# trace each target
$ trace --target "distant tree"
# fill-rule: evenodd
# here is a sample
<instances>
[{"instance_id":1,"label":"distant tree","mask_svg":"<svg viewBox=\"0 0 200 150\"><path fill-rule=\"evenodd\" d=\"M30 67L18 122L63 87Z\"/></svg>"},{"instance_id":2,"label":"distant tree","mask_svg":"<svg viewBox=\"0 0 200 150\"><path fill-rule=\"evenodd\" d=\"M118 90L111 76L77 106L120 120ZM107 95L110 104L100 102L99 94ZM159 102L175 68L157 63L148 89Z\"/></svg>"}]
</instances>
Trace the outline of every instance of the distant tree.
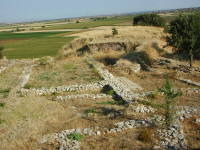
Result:
<instances>
[{"instance_id":1,"label":"distant tree","mask_svg":"<svg viewBox=\"0 0 200 150\"><path fill-rule=\"evenodd\" d=\"M4 58L3 57L3 53L4 47L0 47L0 59Z\"/></svg>"},{"instance_id":2,"label":"distant tree","mask_svg":"<svg viewBox=\"0 0 200 150\"><path fill-rule=\"evenodd\" d=\"M195 14L186 15L182 15L178 16L175 20L171 22L166 31L171 34L168 37L168 43L176 48L178 53L187 55L188 56L190 64L190 67L192 67L193 62L193 58L195 58L200 59L200 13L193 13Z\"/></svg>"},{"instance_id":3,"label":"distant tree","mask_svg":"<svg viewBox=\"0 0 200 150\"><path fill-rule=\"evenodd\" d=\"M16 29L16 33L17 32L21 31L19 27L17 27Z\"/></svg>"},{"instance_id":4,"label":"distant tree","mask_svg":"<svg viewBox=\"0 0 200 150\"><path fill-rule=\"evenodd\" d=\"M133 25L140 25L155 26L164 26L165 24L165 22L163 18L156 14L142 14L144 15L139 15L133 18Z\"/></svg>"},{"instance_id":5,"label":"distant tree","mask_svg":"<svg viewBox=\"0 0 200 150\"><path fill-rule=\"evenodd\" d=\"M112 28L112 34L113 36L118 35L118 30L116 28Z\"/></svg>"},{"instance_id":6,"label":"distant tree","mask_svg":"<svg viewBox=\"0 0 200 150\"><path fill-rule=\"evenodd\" d=\"M76 23L80 23L79 19L78 21L77 19Z\"/></svg>"}]
</instances>

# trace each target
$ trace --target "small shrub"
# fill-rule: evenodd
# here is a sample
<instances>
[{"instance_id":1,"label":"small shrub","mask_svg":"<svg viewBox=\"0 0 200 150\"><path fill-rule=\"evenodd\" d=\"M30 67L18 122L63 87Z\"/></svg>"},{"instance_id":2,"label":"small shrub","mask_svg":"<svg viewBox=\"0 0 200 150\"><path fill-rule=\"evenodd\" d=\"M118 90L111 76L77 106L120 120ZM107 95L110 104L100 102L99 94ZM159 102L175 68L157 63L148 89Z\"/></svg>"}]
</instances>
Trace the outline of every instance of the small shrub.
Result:
<instances>
[{"instance_id":1,"label":"small shrub","mask_svg":"<svg viewBox=\"0 0 200 150\"><path fill-rule=\"evenodd\" d=\"M67 136L67 138L71 140L74 140L79 141L84 138L84 136L78 133L73 133Z\"/></svg>"},{"instance_id":2,"label":"small shrub","mask_svg":"<svg viewBox=\"0 0 200 150\"><path fill-rule=\"evenodd\" d=\"M0 47L0 59L4 58L3 57L3 53L4 47Z\"/></svg>"},{"instance_id":3,"label":"small shrub","mask_svg":"<svg viewBox=\"0 0 200 150\"><path fill-rule=\"evenodd\" d=\"M5 105L6 104L1 102L0 105L0 107L4 107Z\"/></svg>"},{"instance_id":4,"label":"small shrub","mask_svg":"<svg viewBox=\"0 0 200 150\"><path fill-rule=\"evenodd\" d=\"M27 84L24 86L25 89L29 89L33 86L31 84Z\"/></svg>"},{"instance_id":5,"label":"small shrub","mask_svg":"<svg viewBox=\"0 0 200 150\"><path fill-rule=\"evenodd\" d=\"M138 140L139 140L143 142L150 143L153 141L153 137L152 134L153 136L152 130L148 129L142 129L138 136Z\"/></svg>"},{"instance_id":6,"label":"small shrub","mask_svg":"<svg viewBox=\"0 0 200 150\"><path fill-rule=\"evenodd\" d=\"M116 28L112 28L112 34L113 36L118 35L118 30Z\"/></svg>"},{"instance_id":7,"label":"small shrub","mask_svg":"<svg viewBox=\"0 0 200 150\"><path fill-rule=\"evenodd\" d=\"M165 24L165 22L163 18L156 14L142 14L144 15L139 15L135 17L134 17L133 21L133 25L145 25L149 26L147 25L152 26L164 26Z\"/></svg>"},{"instance_id":8,"label":"small shrub","mask_svg":"<svg viewBox=\"0 0 200 150\"><path fill-rule=\"evenodd\" d=\"M0 93L3 94L3 98L7 98L9 94L10 90L10 88L6 88L8 89L0 89Z\"/></svg>"}]
</instances>

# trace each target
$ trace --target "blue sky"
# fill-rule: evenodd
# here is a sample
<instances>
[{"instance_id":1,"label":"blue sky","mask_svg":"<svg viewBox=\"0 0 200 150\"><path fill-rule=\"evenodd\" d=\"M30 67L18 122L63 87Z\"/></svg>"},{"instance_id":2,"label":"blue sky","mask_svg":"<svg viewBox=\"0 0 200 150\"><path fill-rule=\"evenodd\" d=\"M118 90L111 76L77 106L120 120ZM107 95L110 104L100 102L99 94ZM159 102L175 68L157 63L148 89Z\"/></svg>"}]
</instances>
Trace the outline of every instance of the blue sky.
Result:
<instances>
[{"instance_id":1,"label":"blue sky","mask_svg":"<svg viewBox=\"0 0 200 150\"><path fill-rule=\"evenodd\" d=\"M71 17L88 16L106 14L122 13L131 12L163 9L180 8L192 7L196 7L200 6L200 0L0 0L0 22L13 22L30 21L46 19L64 18Z\"/></svg>"}]
</instances>

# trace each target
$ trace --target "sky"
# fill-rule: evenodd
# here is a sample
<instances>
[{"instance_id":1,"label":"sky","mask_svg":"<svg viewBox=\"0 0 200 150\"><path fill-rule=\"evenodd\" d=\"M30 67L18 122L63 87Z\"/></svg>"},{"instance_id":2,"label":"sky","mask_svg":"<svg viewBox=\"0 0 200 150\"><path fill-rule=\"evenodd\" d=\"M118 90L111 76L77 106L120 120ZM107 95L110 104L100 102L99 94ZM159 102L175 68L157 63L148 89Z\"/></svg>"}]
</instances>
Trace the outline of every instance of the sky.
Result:
<instances>
[{"instance_id":1,"label":"sky","mask_svg":"<svg viewBox=\"0 0 200 150\"><path fill-rule=\"evenodd\" d=\"M17 22L29 21L44 20L52 19L67 18L85 16L90 16L110 14L114 14L134 12L154 10L171 9L179 8L198 7L200 6L200 0L0 0L0 22L10 23Z\"/></svg>"}]
</instances>

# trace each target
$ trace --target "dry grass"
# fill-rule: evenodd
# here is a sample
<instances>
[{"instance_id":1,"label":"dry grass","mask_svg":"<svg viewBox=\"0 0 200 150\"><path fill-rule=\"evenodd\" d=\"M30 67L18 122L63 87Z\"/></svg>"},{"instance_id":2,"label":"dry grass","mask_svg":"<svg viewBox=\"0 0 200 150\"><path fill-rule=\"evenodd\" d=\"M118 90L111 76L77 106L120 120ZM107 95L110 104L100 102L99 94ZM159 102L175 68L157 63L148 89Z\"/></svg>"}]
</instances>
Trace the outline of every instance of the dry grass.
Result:
<instances>
[{"instance_id":1,"label":"dry grass","mask_svg":"<svg viewBox=\"0 0 200 150\"><path fill-rule=\"evenodd\" d=\"M37 142L44 134L51 133L59 131L62 127L65 121L66 121L70 118L73 111L68 106L68 109L64 109L61 105L56 102L49 101L44 98L30 97L25 98L19 98L12 101L6 103L5 107L0 109L1 119L4 120L4 123L0 124L0 149L13 150L19 150L17 149L26 150L34 150L39 149Z\"/></svg>"},{"instance_id":2,"label":"dry grass","mask_svg":"<svg viewBox=\"0 0 200 150\"><path fill-rule=\"evenodd\" d=\"M81 143L81 149L84 150L100 150L104 149L111 150L136 150L143 149L148 150L152 149L153 145L153 143L147 143L139 141L137 137L138 137L138 135L142 129L133 129L125 132L103 136L98 136L90 138L85 138Z\"/></svg>"},{"instance_id":3,"label":"dry grass","mask_svg":"<svg viewBox=\"0 0 200 150\"><path fill-rule=\"evenodd\" d=\"M122 37L127 37L137 38L138 40L143 39L149 39L156 38L164 36L163 30L162 28L154 27L135 26L134 26L116 26L118 27L114 27L118 30L119 33L117 37L115 38ZM98 40L98 38L101 38L107 35L112 35L112 30L113 26L109 26L111 27L99 27L95 28L92 30L87 32L75 34L72 36L77 36L81 38L92 38L96 40Z\"/></svg>"},{"instance_id":4,"label":"dry grass","mask_svg":"<svg viewBox=\"0 0 200 150\"><path fill-rule=\"evenodd\" d=\"M195 123L195 121L196 117L192 117L192 118L185 120L183 124L186 137L187 143L189 147L189 149L197 150L200 149L200 124Z\"/></svg>"}]
</instances>

